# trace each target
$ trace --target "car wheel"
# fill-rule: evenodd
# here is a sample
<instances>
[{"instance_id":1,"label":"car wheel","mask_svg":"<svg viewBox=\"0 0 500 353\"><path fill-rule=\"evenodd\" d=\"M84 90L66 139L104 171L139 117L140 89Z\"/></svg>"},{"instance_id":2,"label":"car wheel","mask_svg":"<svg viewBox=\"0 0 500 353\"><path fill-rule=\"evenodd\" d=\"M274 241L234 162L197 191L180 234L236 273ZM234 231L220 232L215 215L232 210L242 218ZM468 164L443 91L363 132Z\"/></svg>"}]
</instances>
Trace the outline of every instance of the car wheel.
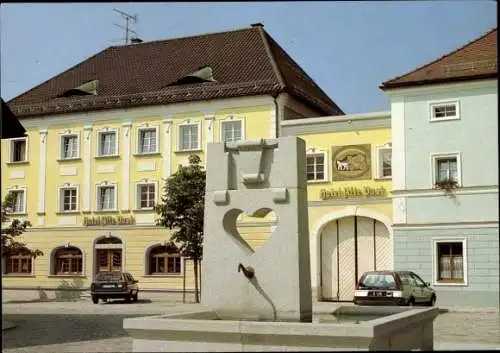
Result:
<instances>
[{"instance_id":1,"label":"car wheel","mask_svg":"<svg viewBox=\"0 0 500 353\"><path fill-rule=\"evenodd\" d=\"M415 305L415 301L413 297L409 299L408 304L409 307L414 307Z\"/></svg>"},{"instance_id":2,"label":"car wheel","mask_svg":"<svg viewBox=\"0 0 500 353\"><path fill-rule=\"evenodd\" d=\"M129 294L125 297L125 301L128 303L131 302L132 298L132 293L128 293Z\"/></svg>"},{"instance_id":3,"label":"car wheel","mask_svg":"<svg viewBox=\"0 0 500 353\"><path fill-rule=\"evenodd\" d=\"M436 296L434 295L432 295L431 299L427 304L427 306L431 306L431 307L435 305L436 301Z\"/></svg>"},{"instance_id":4,"label":"car wheel","mask_svg":"<svg viewBox=\"0 0 500 353\"><path fill-rule=\"evenodd\" d=\"M94 304L98 304L99 298L95 296L92 296L92 301Z\"/></svg>"},{"instance_id":5,"label":"car wheel","mask_svg":"<svg viewBox=\"0 0 500 353\"><path fill-rule=\"evenodd\" d=\"M133 294L132 297L133 302L137 302L138 300L138 292L135 292L134 296Z\"/></svg>"}]
</instances>

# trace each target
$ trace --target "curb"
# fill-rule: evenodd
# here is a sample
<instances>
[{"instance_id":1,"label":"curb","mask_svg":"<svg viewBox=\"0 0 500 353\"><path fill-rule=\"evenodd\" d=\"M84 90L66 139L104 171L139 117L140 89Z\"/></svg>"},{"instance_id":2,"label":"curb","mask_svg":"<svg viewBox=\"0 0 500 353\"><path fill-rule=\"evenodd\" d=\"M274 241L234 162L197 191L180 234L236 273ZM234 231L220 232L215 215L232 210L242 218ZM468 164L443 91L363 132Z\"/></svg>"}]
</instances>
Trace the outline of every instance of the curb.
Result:
<instances>
[{"instance_id":1,"label":"curb","mask_svg":"<svg viewBox=\"0 0 500 353\"><path fill-rule=\"evenodd\" d=\"M457 350L500 350L500 342L499 344L475 342L456 342L438 341L434 341L434 350L441 350L445 351L452 350L450 351Z\"/></svg>"}]
</instances>

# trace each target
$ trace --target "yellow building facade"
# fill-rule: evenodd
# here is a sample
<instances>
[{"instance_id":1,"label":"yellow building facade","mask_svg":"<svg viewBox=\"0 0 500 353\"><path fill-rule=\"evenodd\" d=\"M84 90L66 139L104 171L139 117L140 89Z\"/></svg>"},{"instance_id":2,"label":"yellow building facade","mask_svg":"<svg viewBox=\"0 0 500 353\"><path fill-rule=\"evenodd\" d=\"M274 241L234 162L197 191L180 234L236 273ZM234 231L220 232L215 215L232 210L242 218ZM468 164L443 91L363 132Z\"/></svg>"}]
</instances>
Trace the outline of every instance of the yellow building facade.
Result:
<instances>
[{"instance_id":1,"label":"yellow building facade","mask_svg":"<svg viewBox=\"0 0 500 353\"><path fill-rule=\"evenodd\" d=\"M10 217L30 221L33 226L19 238L30 247L42 250L45 254L33 260L20 258L3 260L4 288L40 288L55 289L65 287L88 288L95 273L100 270L121 270L129 272L141 281L141 289L180 290L185 285L189 289L195 288L192 264L181 259L177 253L168 249L169 256L158 255L165 253L162 249L170 237L170 230L155 226L156 215L153 208L163 193L164 179L176 171L179 165L186 165L190 154L198 154L204 163L204 151L207 143L225 140L268 138L276 137L276 108L271 96L248 97L155 107L73 114L21 119L28 132L27 137L2 141L2 195L13 192L18 196Z\"/></svg>"},{"instance_id":2,"label":"yellow building facade","mask_svg":"<svg viewBox=\"0 0 500 353\"><path fill-rule=\"evenodd\" d=\"M263 96L170 106L74 114L62 117L32 118L21 120L28 131L27 139L2 140L2 191L20 193L12 218L28 219L33 225L21 238L28 246L42 250L45 254L30 262L26 259L3 260L3 289L56 289L66 287L87 289L98 270L124 270L139 279L141 290L177 291L195 288L192 263L181 258L176 252L164 247L170 236L170 230L155 226L156 214L152 208L161 196L165 178L187 163L188 155L197 154L204 160L204 151L207 143L243 139L274 138L277 130L276 111L272 99ZM308 189L312 284L317 298L327 300L351 300L357 276L367 270L392 268L390 151L391 133L389 112L288 120L281 121L280 134L299 136L306 141L309 185ZM271 234L277 220L272 212L264 218L239 217L239 231L254 248L261 246ZM24 151L19 147L24 140Z\"/></svg>"},{"instance_id":3,"label":"yellow building facade","mask_svg":"<svg viewBox=\"0 0 500 353\"><path fill-rule=\"evenodd\" d=\"M391 189L391 129L389 112L373 113L283 121L281 125L282 135L301 136L306 142L307 152L309 220L312 281L314 292L318 299L329 300L352 301L356 283L363 271L392 269L392 204L390 195Z\"/></svg>"}]
</instances>

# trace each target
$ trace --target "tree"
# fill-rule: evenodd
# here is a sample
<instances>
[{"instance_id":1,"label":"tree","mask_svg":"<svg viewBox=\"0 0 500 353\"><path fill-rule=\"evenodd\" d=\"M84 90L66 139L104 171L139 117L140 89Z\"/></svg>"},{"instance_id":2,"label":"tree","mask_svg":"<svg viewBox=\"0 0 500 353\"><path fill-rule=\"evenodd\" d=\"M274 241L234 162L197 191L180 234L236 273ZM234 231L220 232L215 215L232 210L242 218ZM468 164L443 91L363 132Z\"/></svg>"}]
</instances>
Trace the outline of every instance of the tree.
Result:
<instances>
[{"instance_id":1,"label":"tree","mask_svg":"<svg viewBox=\"0 0 500 353\"><path fill-rule=\"evenodd\" d=\"M30 221L22 221L18 219L11 219L9 214L12 209L15 202L17 201L14 193L10 192L6 197L1 207L1 215L2 229L1 233L2 239L2 258L11 255L29 255L33 257L42 256L43 252L38 249L33 250L27 247L25 243L17 241L16 238L26 231L26 228L31 226Z\"/></svg>"},{"instance_id":2,"label":"tree","mask_svg":"<svg viewBox=\"0 0 500 353\"><path fill-rule=\"evenodd\" d=\"M161 199L161 201L156 207L156 211L160 216L156 223L175 231L171 235L170 240L171 244L176 246L183 257L192 258L194 265L195 289L195 302L199 304L198 276L199 278L198 265L202 258L203 250L203 225L206 173L202 166L200 157L192 154L189 158L189 166L180 166L177 172L171 175L166 181L164 188L164 194Z\"/></svg>"}]
</instances>

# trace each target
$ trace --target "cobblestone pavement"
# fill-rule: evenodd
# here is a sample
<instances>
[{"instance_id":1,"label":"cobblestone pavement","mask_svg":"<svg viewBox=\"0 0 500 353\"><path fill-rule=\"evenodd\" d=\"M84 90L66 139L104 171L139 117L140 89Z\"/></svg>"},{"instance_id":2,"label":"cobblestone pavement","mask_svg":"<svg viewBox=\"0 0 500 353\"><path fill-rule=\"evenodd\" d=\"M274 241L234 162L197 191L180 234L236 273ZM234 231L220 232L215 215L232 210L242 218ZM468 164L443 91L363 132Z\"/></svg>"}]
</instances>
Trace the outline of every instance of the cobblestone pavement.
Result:
<instances>
[{"instance_id":1,"label":"cobblestone pavement","mask_svg":"<svg viewBox=\"0 0 500 353\"><path fill-rule=\"evenodd\" d=\"M131 317L153 315L189 310L194 307L189 304L183 305L175 302L145 300L141 302L128 304L117 302L95 305L88 299L73 302L29 303L3 304L4 320L14 323L18 327L3 332L3 351L8 353L21 352L45 353L54 352L131 352L132 340L122 328L124 318ZM434 324L435 336L435 349L453 350L458 349L490 349L500 347L500 320L498 312L448 312L438 316ZM326 305L315 305L315 310L333 310L337 307L344 304L330 303Z\"/></svg>"},{"instance_id":2,"label":"cobblestone pavement","mask_svg":"<svg viewBox=\"0 0 500 353\"><path fill-rule=\"evenodd\" d=\"M476 313L472 312L468 313L460 312L450 312L439 315L434 322L434 333L436 341L455 342L476 342L495 345L500 348L500 316L498 312Z\"/></svg>"}]
</instances>

